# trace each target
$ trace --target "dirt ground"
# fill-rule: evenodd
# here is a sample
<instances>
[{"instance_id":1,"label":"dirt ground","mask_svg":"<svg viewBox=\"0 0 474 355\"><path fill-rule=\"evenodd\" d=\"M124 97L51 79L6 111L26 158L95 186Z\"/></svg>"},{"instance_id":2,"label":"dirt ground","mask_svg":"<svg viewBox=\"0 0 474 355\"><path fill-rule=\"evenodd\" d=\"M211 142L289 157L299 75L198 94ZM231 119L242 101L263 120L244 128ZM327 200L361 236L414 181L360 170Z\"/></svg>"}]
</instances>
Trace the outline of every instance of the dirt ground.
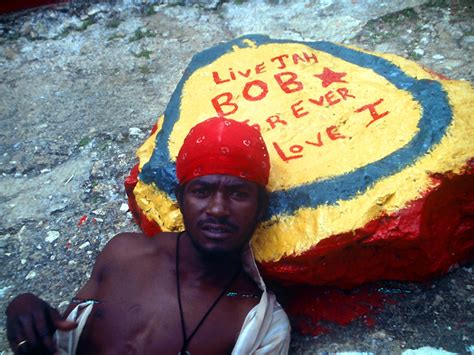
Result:
<instances>
[{"instance_id":1,"label":"dirt ground","mask_svg":"<svg viewBox=\"0 0 474 355\"><path fill-rule=\"evenodd\" d=\"M183 6L180 1L167 1L162 4L146 2L100 3L81 2L0 16L0 23L0 182L0 307L3 311L13 295L28 291L38 294L62 309L87 278L97 253L117 232L137 230L127 209L123 182L135 160L135 152L144 140L157 117L162 114L172 92L193 54L218 43L247 33L262 33L271 37L304 40L327 40L358 46L368 50L393 53L409 58L451 78L474 82L474 4L472 0L392 1L320 1L189 1ZM371 286L391 298L374 316L375 322L369 326L364 318L345 326L326 324L331 332L314 337L293 333L290 354L325 354L352 351L381 354L396 354L428 346L459 354L474 353L474 272L471 264L454 268L447 276L421 284L386 282ZM0 354L9 353L4 331L5 319L2 313L0 320Z\"/></svg>"}]
</instances>

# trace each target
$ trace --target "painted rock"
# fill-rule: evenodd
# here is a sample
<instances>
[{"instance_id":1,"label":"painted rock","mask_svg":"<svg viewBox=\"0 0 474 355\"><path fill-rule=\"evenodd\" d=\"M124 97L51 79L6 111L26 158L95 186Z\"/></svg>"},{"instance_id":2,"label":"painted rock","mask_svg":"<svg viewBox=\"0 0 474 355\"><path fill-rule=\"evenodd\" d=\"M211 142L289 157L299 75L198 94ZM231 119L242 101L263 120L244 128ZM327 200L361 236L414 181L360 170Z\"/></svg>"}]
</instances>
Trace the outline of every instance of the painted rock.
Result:
<instances>
[{"instance_id":1,"label":"painted rock","mask_svg":"<svg viewBox=\"0 0 474 355\"><path fill-rule=\"evenodd\" d=\"M174 92L164 114L155 126L151 136L138 151L139 162L126 181L129 203L136 220L147 234L152 235L159 230L182 230L182 221L174 196L176 155L189 129L197 123L211 117L222 116L245 122L259 128L268 146L272 165L269 185L270 207L265 220L255 233L252 244L256 257L265 275L288 284L331 285L346 288L381 279L421 280L441 274L454 265L471 259L474 254L474 89L468 82L448 80L410 61L394 55L370 53L359 49L326 42L301 42L271 39L261 35L249 35L214 47L195 55Z\"/></svg>"}]
</instances>

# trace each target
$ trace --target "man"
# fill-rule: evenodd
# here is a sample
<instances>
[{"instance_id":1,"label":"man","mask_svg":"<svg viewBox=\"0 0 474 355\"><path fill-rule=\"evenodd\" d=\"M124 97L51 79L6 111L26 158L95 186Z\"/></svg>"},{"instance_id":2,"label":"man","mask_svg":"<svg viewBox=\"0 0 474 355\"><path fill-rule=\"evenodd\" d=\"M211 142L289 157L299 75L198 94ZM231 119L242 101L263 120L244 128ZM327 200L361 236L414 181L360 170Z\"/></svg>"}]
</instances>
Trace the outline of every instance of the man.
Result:
<instances>
[{"instance_id":1,"label":"man","mask_svg":"<svg viewBox=\"0 0 474 355\"><path fill-rule=\"evenodd\" d=\"M230 119L212 118L195 126L186 137L177 158L176 169L179 184L176 190L176 196L183 216L185 231L180 233L162 233L150 239L141 234L124 233L113 238L97 258L91 277L79 292L67 310L68 318L64 321L57 311L42 300L31 294L20 295L11 302L7 309L7 332L11 348L17 353L106 354L286 354L289 346L289 321L272 293L268 292L259 274L249 247L249 241L266 207L266 186L269 175L269 156L260 133L250 126Z\"/></svg>"}]
</instances>

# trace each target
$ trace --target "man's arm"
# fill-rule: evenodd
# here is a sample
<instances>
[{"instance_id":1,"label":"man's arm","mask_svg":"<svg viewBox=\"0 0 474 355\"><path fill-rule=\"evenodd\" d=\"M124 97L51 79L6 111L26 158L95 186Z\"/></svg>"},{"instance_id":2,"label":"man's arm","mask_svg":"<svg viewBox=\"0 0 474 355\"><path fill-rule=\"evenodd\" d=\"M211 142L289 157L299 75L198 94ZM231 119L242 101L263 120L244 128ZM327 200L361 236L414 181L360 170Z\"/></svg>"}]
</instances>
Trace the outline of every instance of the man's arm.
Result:
<instances>
[{"instance_id":1,"label":"man's arm","mask_svg":"<svg viewBox=\"0 0 474 355\"><path fill-rule=\"evenodd\" d=\"M7 323L7 337L11 348L16 354L41 353L53 353L57 350L53 337L56 330L67 331L74 329L77 325L75 322L67 321L60 314L58 310L54 308L45 301L30 293L26 293L15 297L6 309ZM76 297L84 299L95 299L99 287L101 278L104 272L105 266L109 264L111 256L122 248L128 235L123 234L115 237L111 240L97 258L89 280L85 284L78 293ZM75 303L71 303L65 313L64 317L75 307Z\"/></svg>"},{"instance_id":2,"label":"man's arm","mask_svg":"<svg viewBox=\"0 0 474 355\"><path fill-rule=\"evenodd\" d=\"M78 325L76 323L63 320L57 309L54 308L45 301L30 293L26 293L18 296L9 304L6 310L7 320L7 337L11 348L16 354L41 353L54 353L56 349L52 336L57 328L67 332L73 329Z\"/></svg>"}]
</instances>

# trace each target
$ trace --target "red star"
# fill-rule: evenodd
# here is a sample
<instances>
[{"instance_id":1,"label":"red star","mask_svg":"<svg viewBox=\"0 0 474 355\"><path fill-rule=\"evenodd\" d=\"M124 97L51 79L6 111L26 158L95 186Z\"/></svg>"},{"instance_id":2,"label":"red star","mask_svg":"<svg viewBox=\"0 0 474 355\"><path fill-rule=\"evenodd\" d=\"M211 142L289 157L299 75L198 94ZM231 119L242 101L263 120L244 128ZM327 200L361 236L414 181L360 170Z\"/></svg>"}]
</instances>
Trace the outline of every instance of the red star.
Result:
<instances>
[{"instance_id":1,"label":"red star","mask_svg":"<svg viewBox=\"0 0 474 355\"><path fill-rule=\"evenodd\" d=\"M346 75L346 73L344 72L336 72L326 67L325 66L322 73L320 74L314 74L314 76L322 80L322 87L327 87L333 83L337 82L342 83L347 83L347 81L340 79Z\"/></svg>"}]
</instances>

